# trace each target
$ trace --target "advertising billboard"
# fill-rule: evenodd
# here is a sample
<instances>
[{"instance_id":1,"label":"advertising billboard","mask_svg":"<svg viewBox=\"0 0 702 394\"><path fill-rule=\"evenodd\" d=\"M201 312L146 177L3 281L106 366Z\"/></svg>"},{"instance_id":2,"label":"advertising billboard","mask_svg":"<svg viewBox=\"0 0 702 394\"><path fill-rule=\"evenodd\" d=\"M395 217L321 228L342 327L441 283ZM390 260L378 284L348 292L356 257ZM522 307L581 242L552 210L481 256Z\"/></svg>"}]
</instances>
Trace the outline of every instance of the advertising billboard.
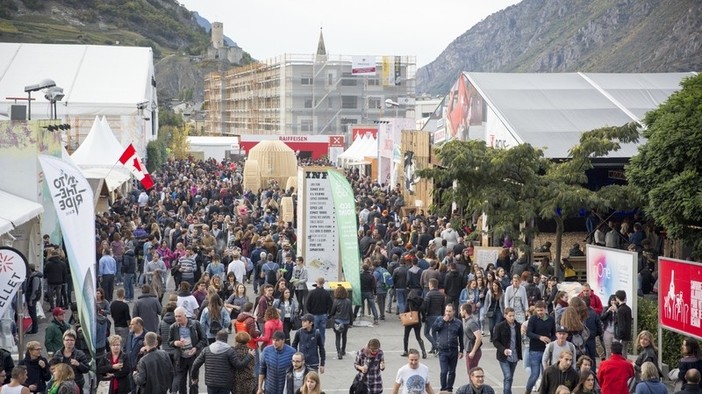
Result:
<instances>
[{"instance_id":1,"label":"advertising billboard","mask_svg":"<svg viewBox=\"0 0 702 394\"><path fill-rule=\"evenodd\" d=\"M697 338L702 340L702 264L686 261L660 257L658 261L659 283L658 301L659 323L664 328Z\"/></svg>"},{"instance_id":2,"label":"advertising billboard","mask_svg":"<svg viewBox=\"0 0 702 394\"><path fill-rule=\"evenodd\" d=\"M586 249L587 280L592 290L600 299L605 306L609 297L619 290L624 290L626 293L626 302L632 310L634 322L632 328L633 332L637 332L637 278L638 258L637 253L624 250L610 248L587 244Z\"/></svg>"}]
</instances>

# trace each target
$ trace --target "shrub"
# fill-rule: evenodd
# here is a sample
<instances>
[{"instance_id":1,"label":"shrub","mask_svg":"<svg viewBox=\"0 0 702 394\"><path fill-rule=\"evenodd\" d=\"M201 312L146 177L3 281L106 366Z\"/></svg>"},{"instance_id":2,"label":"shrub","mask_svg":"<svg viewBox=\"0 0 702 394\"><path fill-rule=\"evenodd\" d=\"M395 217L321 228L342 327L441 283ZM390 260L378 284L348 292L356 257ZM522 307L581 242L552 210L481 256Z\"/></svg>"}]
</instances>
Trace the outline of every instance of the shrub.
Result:
<instances>
[{"instance_id":1,"label":"shrub","mask_svg":"<svg viewBox=\"0 0 702 394\"><path fill-rule=\"evenodd\" d=\"M638 331L647 330L653 334L657 343L658 317L658 309L657 300L653 300L648 298L638 297ZM663 363L667 364L671 370L676 367L681 356L680 349L684 336L675 332L663 329L663 344L657 344L663 353Z\"/></svg>"}]
</instances>

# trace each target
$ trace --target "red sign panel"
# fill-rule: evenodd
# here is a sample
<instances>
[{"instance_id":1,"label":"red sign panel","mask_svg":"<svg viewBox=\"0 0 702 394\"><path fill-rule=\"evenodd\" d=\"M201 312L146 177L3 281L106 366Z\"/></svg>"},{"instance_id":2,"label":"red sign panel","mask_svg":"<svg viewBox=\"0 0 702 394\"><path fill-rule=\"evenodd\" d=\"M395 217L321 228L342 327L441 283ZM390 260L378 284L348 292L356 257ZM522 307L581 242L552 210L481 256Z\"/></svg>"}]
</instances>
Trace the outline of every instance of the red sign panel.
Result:
<instances>
[{"instance_id":1,"label":"red sign panel","mask_svg":"<svg viewBox=\"0 0 702 394\"><path fill-rule=\"evenodd\" d=\"M659 311L659 322L661 326L702 340L702 264L679 260L670 259L661 257L659 261L658 301Z\"/></svg>"},{"instance_id":2,"label":"red sign panel","mask_svg":"<svg viewBox=\"0 0 702 394\"><path fill-rule=\"evenodd\" d=\"M377 139L378 128L374 127L352 127L352 141L354 141L358 138L362 137L363 136L371 136L375 139Z\"/></svg>"},{"instance_id":3,"label":"red sign panel","mask_svg":"<svg viewBox=\"0 0 702 394\"><path fill-rule=\"evenodd\" d=\"M329 139L329 146L332 147L345 147L344 140L344 136L340 135L336 136L330 136Z\"/></svg>"}]
</instances>

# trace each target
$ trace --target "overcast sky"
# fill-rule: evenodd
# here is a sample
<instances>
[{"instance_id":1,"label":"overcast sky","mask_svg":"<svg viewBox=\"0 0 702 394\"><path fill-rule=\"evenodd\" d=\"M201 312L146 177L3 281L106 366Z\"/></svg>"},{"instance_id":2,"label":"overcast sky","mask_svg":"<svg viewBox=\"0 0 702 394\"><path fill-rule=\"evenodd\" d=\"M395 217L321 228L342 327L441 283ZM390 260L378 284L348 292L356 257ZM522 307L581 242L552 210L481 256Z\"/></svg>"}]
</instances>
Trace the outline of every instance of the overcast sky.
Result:
<instances>
[{"instance_id":1,"label":"overcast sky","mask_svg":"<svg viewBox=\"0 0 702 394\"><path fill-rule=\"evenodd\" d=\"M227 0L180 0L190 11L196 11L211 22L218 21L224 23L224 33L255 58L261 60L285 54L312 54L316 51L320 28L322 26L327 53L334 55L405 55L416 56L418 68L433 61L456 38L489 15L519 2L521 0L361 0L349 1L327 0L256 0L243 2Z\"/></svg>"}]
</instances>

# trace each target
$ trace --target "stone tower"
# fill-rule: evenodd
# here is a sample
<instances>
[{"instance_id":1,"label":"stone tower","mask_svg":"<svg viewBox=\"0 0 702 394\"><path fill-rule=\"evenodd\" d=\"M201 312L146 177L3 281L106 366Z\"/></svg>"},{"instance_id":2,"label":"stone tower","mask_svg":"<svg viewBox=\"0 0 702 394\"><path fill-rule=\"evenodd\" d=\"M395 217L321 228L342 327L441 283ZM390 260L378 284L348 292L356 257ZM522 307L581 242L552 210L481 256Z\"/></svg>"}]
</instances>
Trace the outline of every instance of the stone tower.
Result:
<instances>
[{"instance_id":1,"label":"stone tower","mask_svg":"<svg viewBox=\"0 0 702 394\"><path fill-rule=\"evenodd\" d=\"M211 29L211 36L212 46L217 49L224 47L223 24L224 23L218 22L213 22Z\"/></svg>"}]
</instances>

